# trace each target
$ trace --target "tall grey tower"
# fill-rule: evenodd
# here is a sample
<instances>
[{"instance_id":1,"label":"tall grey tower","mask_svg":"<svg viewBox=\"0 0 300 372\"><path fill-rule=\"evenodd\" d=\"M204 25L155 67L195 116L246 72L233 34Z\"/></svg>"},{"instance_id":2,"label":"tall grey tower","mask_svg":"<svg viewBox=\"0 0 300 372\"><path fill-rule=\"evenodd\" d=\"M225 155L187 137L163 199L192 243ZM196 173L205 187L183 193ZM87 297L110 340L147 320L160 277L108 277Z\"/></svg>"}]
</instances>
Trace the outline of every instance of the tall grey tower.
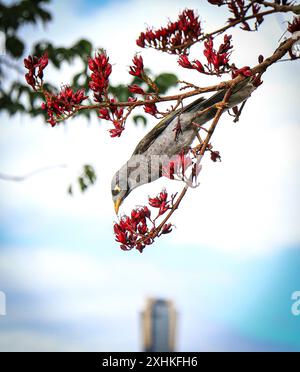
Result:
<instances>
[{"instance_id":1,"label":"tall grey tower","mask_svg":"<svg viewBox=\"0 0 300 372\"><path fill-rule=\"evenodd\" d=\"M142 315L143 330L144 352L173 352L175 348L176 318L177 320L176 312L172 301L161 299L147 299L146 307Z\"/></svg>"}]
</instances>

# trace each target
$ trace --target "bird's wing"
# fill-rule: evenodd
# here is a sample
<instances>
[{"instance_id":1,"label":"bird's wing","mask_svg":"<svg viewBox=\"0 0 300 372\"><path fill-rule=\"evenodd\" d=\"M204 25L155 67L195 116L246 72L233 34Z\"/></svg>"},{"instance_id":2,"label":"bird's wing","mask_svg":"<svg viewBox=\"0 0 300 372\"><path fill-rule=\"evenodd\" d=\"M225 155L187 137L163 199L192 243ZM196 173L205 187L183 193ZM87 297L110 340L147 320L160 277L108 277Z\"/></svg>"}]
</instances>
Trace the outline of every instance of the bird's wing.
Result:
<instances>
[{"instance_id":1,"label":"bird's wing","mask_svg":"<svg viewBox=\"0 0 300 372\"><path fill-rule=\"evenodd\" d=\"M138 144L135 149L132 155L144 154L154 141L165 129L172 121L177 116L187 112L199 112L223 100L227 89L222 89L210 97L206 99L202 97L199 98L183 108L178 109L167 116L163 119L151 130L144 137ZM237 94L250 82L250 78L248 78L237 84L233 90L230 100L232 100L236 94ZM212 109L212 112L207 114L207 120L210 120L214 115L216 109Z\"/></svg>"},{"instance_id":2,"label":"bird's wing","mask_svg":"<svg viewBox=\"0 0 300 372\"><path fill-rule=\"evenodd\" d=\"M177 115L191 110L193 107L198 105L206 101L202 96L185 107L181 109L179 109L173 112L161 120L153 129L148 132L138 144L135 149L132 155L137 155L145 153L146 150L150 147L153 142L164 130L172 121Z\"/></svg>"}]
</instances>

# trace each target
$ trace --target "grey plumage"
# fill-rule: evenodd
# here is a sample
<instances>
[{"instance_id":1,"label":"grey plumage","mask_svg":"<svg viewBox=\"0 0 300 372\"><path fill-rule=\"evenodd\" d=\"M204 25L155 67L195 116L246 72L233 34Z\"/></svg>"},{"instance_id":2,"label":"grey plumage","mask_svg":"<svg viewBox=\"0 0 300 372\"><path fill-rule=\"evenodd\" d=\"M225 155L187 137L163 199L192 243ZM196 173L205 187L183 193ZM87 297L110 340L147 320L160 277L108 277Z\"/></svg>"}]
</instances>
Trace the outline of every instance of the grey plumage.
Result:
<instances>
[{"instance_id":1,"label":"grey plumage","mask_svg":"<svg viewBox=\"0 0 300 372\"><path fill-rule=\"evenodd\" d=\"M166 156L170 158L182 152L187 152L194 140L199 129L193 122L201 126L213 118L217 112L217 108L213 107L205 113L197 117L198 113L222 101L227 90L223 89L207 99L199 98L185 107L177 110L164 118L149 132L145 136L138 144L133 153L131 158L121 168L115 175L112 182L112 194L115 207L117 212L121 203L133 189L143 184L151 182L157 179L161 176L161 172L156 171L150 173L151 159L161 156ZM235 86L230 97L225 111L245 101L251 94L255 88L251 82L250 77ZM175 140L175 131L180 126L180 132Z\"/></svg>"}]
</instances>

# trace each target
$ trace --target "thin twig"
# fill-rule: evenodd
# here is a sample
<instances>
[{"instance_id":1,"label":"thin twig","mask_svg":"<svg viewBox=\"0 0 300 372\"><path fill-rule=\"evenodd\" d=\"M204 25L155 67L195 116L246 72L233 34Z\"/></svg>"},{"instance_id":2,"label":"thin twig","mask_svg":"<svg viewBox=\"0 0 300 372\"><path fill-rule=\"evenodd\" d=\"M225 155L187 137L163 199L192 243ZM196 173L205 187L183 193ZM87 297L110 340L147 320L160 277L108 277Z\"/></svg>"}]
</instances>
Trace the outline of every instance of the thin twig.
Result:
<instances>
[{"instance_id":1,"label":"thin twig","mask_svg":"<svg viewBox=\"0 0 300 372\"><path fill-rule=\"evenodd\" d=\"M67 165L63 164L61 164L59 165L47 166L33 171L28 173L24 175L19 176L11 175L0 173L0 179L3 180L8 181L21 182L38 174L46 171L55 169L60 168L67 168Z\"/></svg>"}]
</instances>

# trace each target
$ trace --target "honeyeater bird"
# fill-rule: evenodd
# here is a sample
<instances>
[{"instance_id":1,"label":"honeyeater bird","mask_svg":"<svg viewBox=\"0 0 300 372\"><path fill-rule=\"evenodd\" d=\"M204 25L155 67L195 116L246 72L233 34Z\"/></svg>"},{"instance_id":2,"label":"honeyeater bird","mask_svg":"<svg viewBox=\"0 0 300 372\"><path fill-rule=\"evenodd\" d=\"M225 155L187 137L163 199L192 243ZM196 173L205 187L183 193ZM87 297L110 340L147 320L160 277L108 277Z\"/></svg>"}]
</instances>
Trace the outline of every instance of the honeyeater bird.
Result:
<instances>
[{"instance_id":1,"label":"honeyeater bird","mask_svg":"<svg viewBox=\"0 0 300 372\"><path fill-rule=\"evenodd\" d=\"M176 110L165 117L149 132L144 137L137 145L131 157L115 174L112 181L112 196L116 213L117 213L121 204L129 194L133 190L139 186L154 181L162 176L161 162L158 159L165 157L171 158L182 153L188 152L201 126L212 119L213 119L217 111L215 104L222 102L225 96L226 89L219 91L207 99L199 98L185 107ZM235 86L232 91L224 112L248 99L255 88L251 78L247 78ZM210 107L212 108L199 116L196 114Z\"/></svg>"}]
</instances>

